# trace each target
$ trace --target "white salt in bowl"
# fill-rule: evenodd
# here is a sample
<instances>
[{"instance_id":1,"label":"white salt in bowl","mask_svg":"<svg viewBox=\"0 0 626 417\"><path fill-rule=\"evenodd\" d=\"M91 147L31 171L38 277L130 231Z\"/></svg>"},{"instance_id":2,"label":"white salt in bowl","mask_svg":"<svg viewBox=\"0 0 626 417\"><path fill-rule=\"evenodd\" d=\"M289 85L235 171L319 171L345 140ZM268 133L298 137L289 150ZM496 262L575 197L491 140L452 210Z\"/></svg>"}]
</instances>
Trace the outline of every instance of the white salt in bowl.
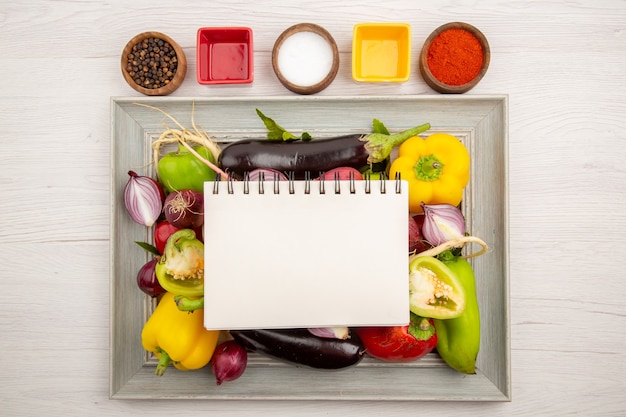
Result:
<instances>
[{"instance_id":1,"label":"white salt in bowl","mask_svg":"<svg viewBox=\"0 0 626 417\"><path fill-rule=\"evenodd\" d=\"M339 69L339 53L335 40L327 30L318 25L311 23L300 23L287 28L277 39L272 50L272 65L275 73L280 82L289 90L298 94L307 95L318 93L330 85L334 79Z\"/></svg>"}]
</instances>

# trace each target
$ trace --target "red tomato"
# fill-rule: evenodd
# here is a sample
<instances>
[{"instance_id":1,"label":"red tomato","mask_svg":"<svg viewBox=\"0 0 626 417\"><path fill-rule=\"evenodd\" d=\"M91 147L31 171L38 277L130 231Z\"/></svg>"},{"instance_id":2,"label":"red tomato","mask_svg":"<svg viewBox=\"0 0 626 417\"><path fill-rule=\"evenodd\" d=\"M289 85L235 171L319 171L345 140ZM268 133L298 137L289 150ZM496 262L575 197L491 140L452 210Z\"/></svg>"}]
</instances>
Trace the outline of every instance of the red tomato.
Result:
<instances>
[{"instance_id":1,"label":"red tomato","mask_svg":"<svg viewBox=\"0 0 626 417\"><path fill-rule=\"evenodd\" d=\"M172 234L181 229L179 229L172 225L167 221L160 221L156 226L154 232L154 239L155 245L160 254L163 254L167 240Z\"/></svg>"},{"instance_id":2,"label":"red tomato","mask_svg":"<svg viewBox=\"0 0 626 417\"><path fill-rule=\"evenodd\" d=\"M354 329L366 348L366 352L371 356L389 362L406 362L413 361L429 353L436 347L438 339L435 333L435 328L432 319L423 318L411 313L410 325L404 326L370 327L363 327Z\"/></svg>"}]
</instances>

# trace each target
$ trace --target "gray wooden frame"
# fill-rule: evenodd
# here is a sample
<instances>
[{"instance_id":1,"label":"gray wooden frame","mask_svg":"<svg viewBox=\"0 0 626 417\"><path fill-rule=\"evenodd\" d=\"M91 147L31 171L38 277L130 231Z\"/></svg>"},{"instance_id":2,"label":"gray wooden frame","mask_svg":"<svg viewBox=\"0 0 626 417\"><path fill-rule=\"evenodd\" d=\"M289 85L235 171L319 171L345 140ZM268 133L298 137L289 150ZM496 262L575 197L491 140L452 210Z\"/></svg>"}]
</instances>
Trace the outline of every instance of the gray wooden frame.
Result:
<instances>
[{"instance_id":1,"label":"gray wooden frame","mask_svg":"<svg viewBox=\"0 0 626 417\"><path fill-rule=\"evenodd\" d=\"M379 96L331 97L325 96L201 98L158 97L154 98L111 98L111 176L110 397L117 399L166 399L381 400L511 401L509 291L508 184L508 97L504 95L477 96L421 95L417 96ZM482 327L481 346L477 375L464 375L452 370L434 353L412 364L388 364L367 358L356 367L336 372L323 372L300 368L252 355L247 370L240 379L216 387L210 369L182 372L171 368L161 378L154 375L155 360L142 349L140 337L142 327L153 307L153 301L137 289L135 276L138 270L150 258L134 241L152 241L150 230L131 221L124 208L123 189L128 179L127 170L132 169L143 175L152 175L150 142L164 129L163 125L176 126L159 112L133 104L137 102L153 105L167 112L187 127L191 128L192 108L195 122L216 139L223 142L252 137L263 137L266 131L255 111L256 107L296 134L304 128L315 137L371 131L372 118L379 118L390 130L395 131L429 122L433 131L449 132L461 138L470 151L472 160L471 179L464 196L463 207L470 233L485 240L491 246L488 253L472 260L476 275Z\"/></svg>"}]
</instances>

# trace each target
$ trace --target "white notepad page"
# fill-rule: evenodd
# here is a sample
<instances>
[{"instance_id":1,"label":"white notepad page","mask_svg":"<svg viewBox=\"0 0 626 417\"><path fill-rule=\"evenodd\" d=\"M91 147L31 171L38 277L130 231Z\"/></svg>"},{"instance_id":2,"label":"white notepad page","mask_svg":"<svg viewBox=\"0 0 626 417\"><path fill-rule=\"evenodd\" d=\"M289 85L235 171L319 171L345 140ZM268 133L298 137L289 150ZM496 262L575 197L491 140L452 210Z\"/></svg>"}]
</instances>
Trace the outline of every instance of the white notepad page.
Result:
<instances>
[{"instance_id":1,"label":"white notepad page","mask_svg":"<svg viewBox=\"0 0 626 417\"><path fill-rule=\"evenodd\" d=\"M372 181L366 193L367 181L325 181L325 194L320 194L320 181L282 181L264 181L261 195L258 181L220 181L219 192L214 194L214 182L205 183L204 203L205 207L205 327L209 329L299 328L307 327L407 325L409 321L408 254L408 184L401 180L398 193L395 180L385 181L384 194L379 181Z\"/></svg>"}]
</instances>

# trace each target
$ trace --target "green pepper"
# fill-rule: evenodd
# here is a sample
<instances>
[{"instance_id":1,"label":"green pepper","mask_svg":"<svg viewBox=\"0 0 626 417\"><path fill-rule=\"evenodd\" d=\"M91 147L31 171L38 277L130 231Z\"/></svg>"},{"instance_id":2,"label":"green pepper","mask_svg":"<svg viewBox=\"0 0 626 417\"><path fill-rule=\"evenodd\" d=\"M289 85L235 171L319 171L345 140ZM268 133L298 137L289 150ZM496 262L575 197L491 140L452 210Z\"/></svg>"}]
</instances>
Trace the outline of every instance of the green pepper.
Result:
<instances>
[{"instance_id":1,"label":"green pepper","mask_svg":"<svg viewBox=\"0 0 626 417\"><path fill-rule=\"evenodd\" d=\"M194 231L190 229L181 229L170 236L167 241L164 252L155 267L155 272L160 285L167 291L175 295L180 295L188 297L201 296L204 294L204 246L202 242L197 239Z\"/></svg>"},{"instance_id":2,"label":"green pepper","mask_svg":"<svg viewBox=\"0 0 626 417\"><path fill-rule=\"evenodd\" d=\"M436 331L438 337L437 350L439 354L449 366L460 372L468 374L476 374L475 365L480 345L480 315L476 292L475 279L473 269L467 261L448 250L438 256L447 267L454 272L459 279L465 291L466 305L464 312L457 318L445 320L434 320Z\"/></svg>"},{"instance_id":3,"label":"green pepper","mask_svg":"<svg viewBox=\"0 0 626 417\"><path fill-rule=\"evenodd\" d=\"M437 319L448 319L459 317L465 309L465 292L458 278L444 263L431 256L418 256L409 263L409 288L410 310L415 314L422 317Z\"/></svg>"},{"instance_id":4,"label":"green pepper","mask_svg":"<svg viewBox=\"0 0 626 417\"><path fill-rule=\"evenodd\" d=\"M180 143L177 151L168 153L159 160L157 168L159 179L165 189L168 193L188 189L194 190L203 193L204 181L211 181L215 179L216 173ZM192 147L199 155L213 163L215 162L215 158L209 149L203 146L196 146Z\"/></svg>"}]
</instances>

